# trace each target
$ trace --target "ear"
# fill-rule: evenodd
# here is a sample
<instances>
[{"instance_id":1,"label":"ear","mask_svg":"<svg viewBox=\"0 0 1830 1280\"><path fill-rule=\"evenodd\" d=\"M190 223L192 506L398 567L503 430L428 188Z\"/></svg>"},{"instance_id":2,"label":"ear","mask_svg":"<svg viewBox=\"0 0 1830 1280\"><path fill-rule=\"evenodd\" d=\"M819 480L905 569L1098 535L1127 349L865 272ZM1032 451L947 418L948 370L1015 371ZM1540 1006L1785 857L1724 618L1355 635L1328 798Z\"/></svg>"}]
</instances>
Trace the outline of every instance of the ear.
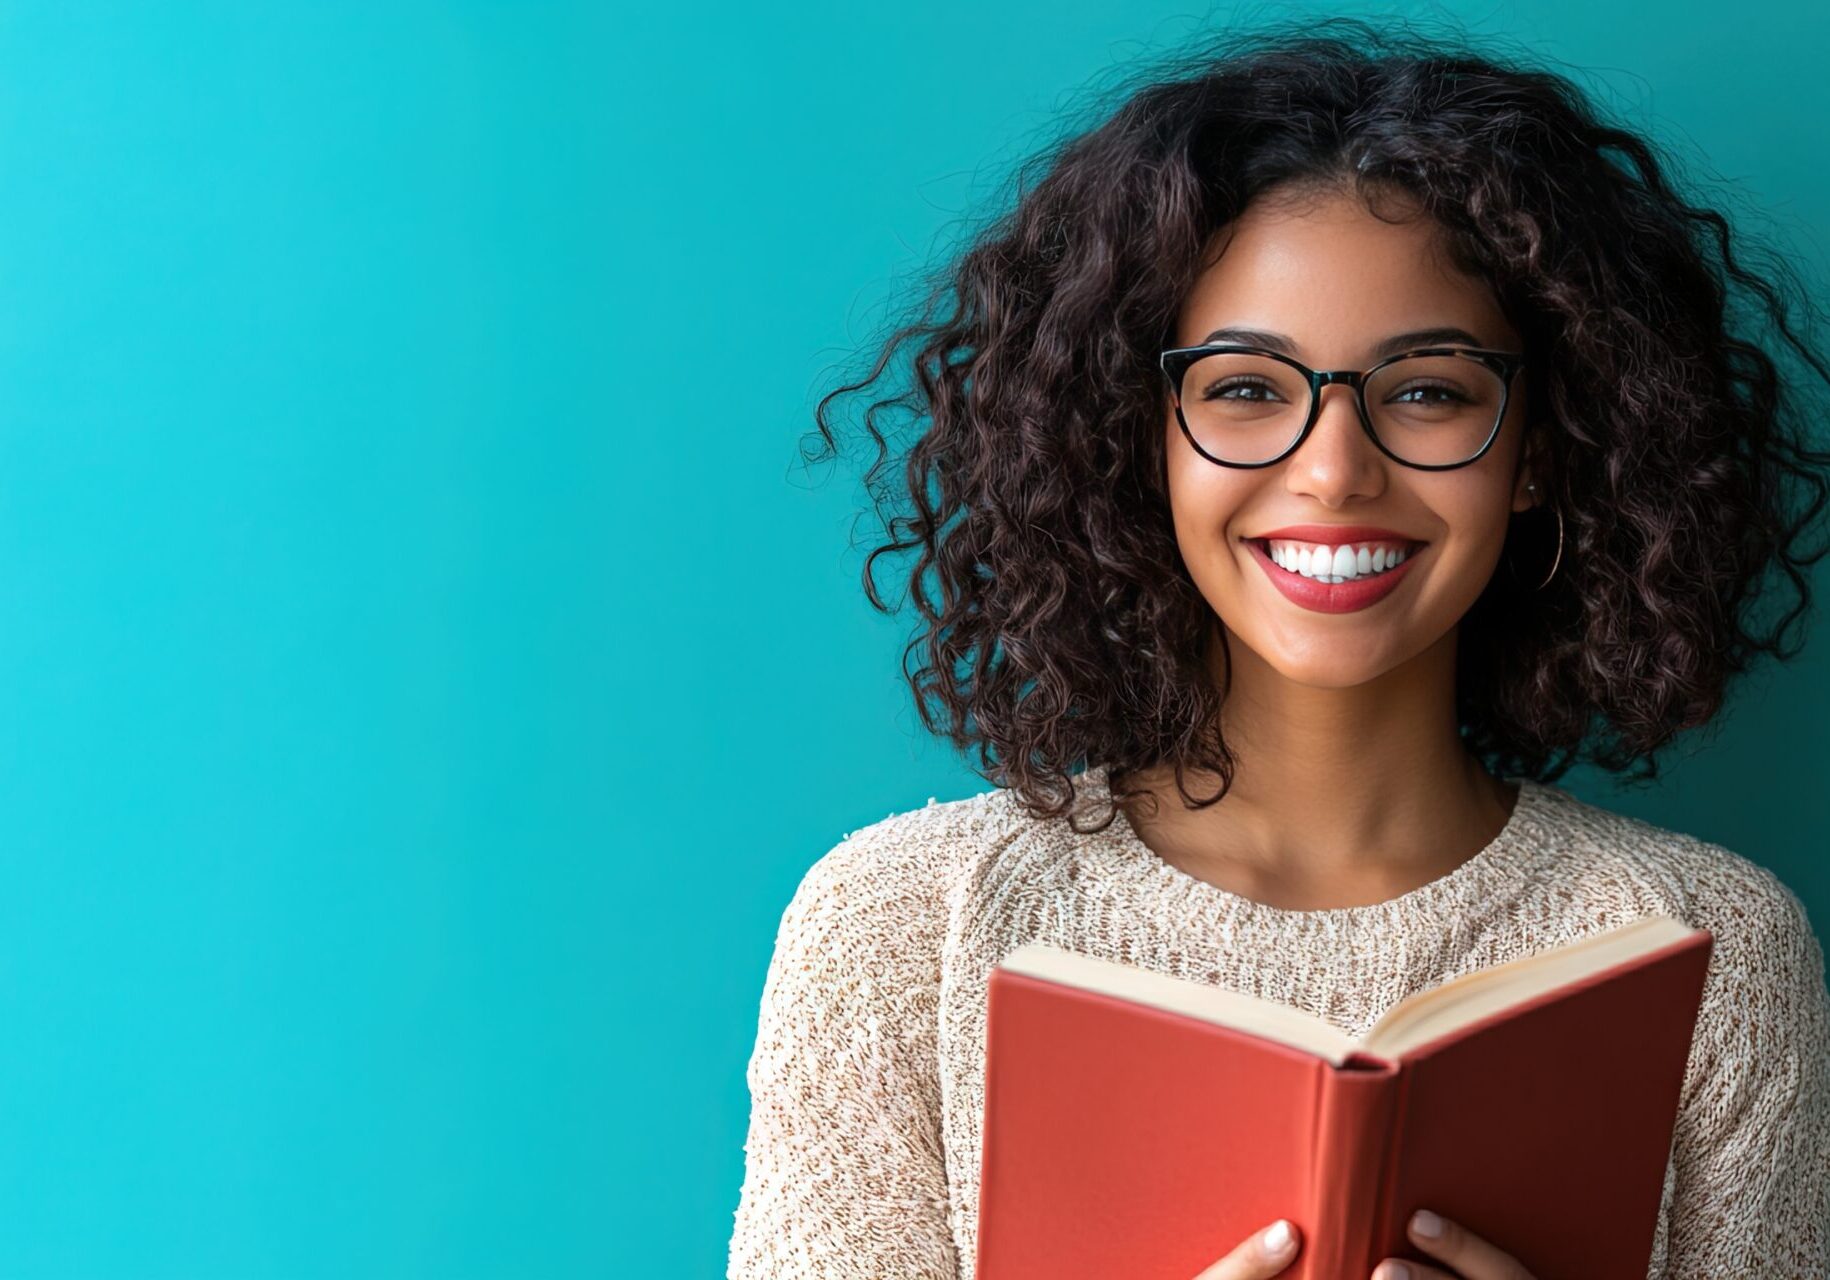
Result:
<instances>
[{"instance_id":1,"label":"ear","mask_svg":"<svg viewBox=\"0 0 1830 1280\"><path fill-rule=\"evenodd\" d=\"M1510 508L1513 513L1524 512L1547 501L1545 432L1541 424L1533 424L1527 431L1515 477ZM1536 488L1535 493L1528 487L1534 484Z\"/></svg>"}]
</instances>

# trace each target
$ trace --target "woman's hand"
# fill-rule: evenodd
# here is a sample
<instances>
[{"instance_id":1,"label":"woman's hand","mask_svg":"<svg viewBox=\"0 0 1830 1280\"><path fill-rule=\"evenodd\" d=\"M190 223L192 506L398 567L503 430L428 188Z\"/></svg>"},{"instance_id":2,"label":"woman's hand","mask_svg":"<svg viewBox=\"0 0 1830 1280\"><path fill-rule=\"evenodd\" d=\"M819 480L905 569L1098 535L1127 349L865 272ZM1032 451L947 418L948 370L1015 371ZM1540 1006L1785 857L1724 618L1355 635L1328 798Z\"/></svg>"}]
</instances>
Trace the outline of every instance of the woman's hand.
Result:
<instances>
[{"instance_id":1,"label":"woman's hand","mask_svg":"<svg viewBox=\"0 0 1830 1280\"><path fill-rule=\"evenodd\" d=\"M1256 1233L1196 1276L1193 1280L1267 1280L1283 1273L1295 1259L1298 1251L1297 1233L1294 1224L1285 1219L1280 1219L1267 1228Z\"/></svg>"},{"instance_id":2,"label":"woman's hand","mask_svg":"<svg viewBox=\"0 0 1830 1280\"><path fill-rule=\"evenodd\" d=\"M1534 1280L1530 1272L1514 1258L1459 1225L1426 1210L1418 1210L1407 1224L1407 1235L1419 1248L1449 1265L1443 1268L1389 1258L1382 1261L1372 1274L1372 1280ZM1420 1226L1433 1228L1426 1233Z\"/></svg>"},{"instance_id":3,"label":"woman's hand","mask_svg":"<svg viewBox=\"0 0 1830 1280\"><path fill-rule=\"evenodd\" d=\"M1407 1235L1418 1247L1449 1266L1444 1268L1389 1258L1382 1261L1372 1274L1372 1280L1535 1280L1519 1261L1459 1225L1422 1209L1407 1223ZM1296 1258L1298 1242L1294 1224L1282 1220L1251 1237L1192 1280L1267 1280L1283 1273ZM1286 1229L1279 1246L1277 1232L1279 1227ZM1435 1224L1429 1233L1418 1228Z\"/></svg>"}]
</instances>

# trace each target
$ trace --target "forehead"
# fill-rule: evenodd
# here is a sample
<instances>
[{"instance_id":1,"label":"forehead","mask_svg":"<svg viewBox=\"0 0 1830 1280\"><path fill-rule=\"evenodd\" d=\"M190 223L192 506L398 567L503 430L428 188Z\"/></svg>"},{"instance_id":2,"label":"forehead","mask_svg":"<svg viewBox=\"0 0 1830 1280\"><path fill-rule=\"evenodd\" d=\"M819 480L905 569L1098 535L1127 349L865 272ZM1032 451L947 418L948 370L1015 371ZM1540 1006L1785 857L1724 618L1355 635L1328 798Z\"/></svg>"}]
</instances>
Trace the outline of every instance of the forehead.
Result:
<instances>
[{"instance_id":1,"label":"forehead","mask_svg":"<svg viewBox=\"0 0 1830 1280\"><path fill-rule=\"evenodd\" d=\"M1457 269L1448 252L1441 227L1406 201L1382 200L1376 213L1349 191L1261 198L1216 232L1208 246L1207 263L1185 299L1178 318L1178 344L1194 345L1214 328L1237 325L1289 334L1304 356L1327 365L1359 361L1382 336L1406 330L1449 325L1463 327L1495 347L1518 341L1486 281Z\"/></svg>"}]
</instances>

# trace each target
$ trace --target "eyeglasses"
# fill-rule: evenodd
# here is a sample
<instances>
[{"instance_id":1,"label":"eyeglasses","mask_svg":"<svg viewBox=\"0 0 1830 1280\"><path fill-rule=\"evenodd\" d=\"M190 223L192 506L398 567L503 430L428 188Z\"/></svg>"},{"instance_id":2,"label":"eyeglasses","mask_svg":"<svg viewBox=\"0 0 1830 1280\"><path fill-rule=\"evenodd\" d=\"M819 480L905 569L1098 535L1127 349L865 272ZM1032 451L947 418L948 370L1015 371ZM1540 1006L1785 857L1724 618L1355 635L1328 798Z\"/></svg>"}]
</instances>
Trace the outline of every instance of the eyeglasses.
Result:
<instances>
[{"instance_id":1,"label":"eyeglasses","mask_svg":"<svg viewBox=\"0 0 1830 1280\"><path fill-rule=\"evenodd\" d=\"M1399 353L1364 371L1316 371L1289 357L1251 346L1205 345L1164 350L1158 358L1173 395L1176 415L1185 436L1200 455L1219 465L1246 468L1273 466L1305 441L1319 416L1320 389L1333 382L1353 387L1362 427L1380 450L1399 464L1423 470L1449 470L1473 463L1491 447L1503 422L1513 378L1525 363L1523 354L1465 347L1433 347Z\"/></svg>"}]
</instances>

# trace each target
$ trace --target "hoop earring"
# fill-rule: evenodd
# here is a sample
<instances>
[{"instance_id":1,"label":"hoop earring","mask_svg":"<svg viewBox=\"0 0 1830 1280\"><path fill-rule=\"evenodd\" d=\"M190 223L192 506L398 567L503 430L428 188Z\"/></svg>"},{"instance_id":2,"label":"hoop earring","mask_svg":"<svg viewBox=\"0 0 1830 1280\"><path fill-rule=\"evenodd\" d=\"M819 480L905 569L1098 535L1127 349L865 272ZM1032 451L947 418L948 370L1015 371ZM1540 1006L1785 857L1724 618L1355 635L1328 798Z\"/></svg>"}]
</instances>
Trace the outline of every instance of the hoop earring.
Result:
<instances>
[{"instance_id":1,"label":"hoop earring","mask_svg":"<svg viewBox=\"0 0 1830 1280\"><path fill-rule=\"evenodd\" d=\"M1553 513L1556 517L1558 534L1556 553L1551 568L1542 581L1536 586L1535 590L1542 591L1555 575L1560 564L1565 539L1563 518L1560 509L1553 506ZM1529 482L1527 492L1536 495L1537 485ZM1517 578L1516 570L1513 570L1513 577ZM1512 561L1507 561L1510 569Z\"/></svg>"}]
</instances>

